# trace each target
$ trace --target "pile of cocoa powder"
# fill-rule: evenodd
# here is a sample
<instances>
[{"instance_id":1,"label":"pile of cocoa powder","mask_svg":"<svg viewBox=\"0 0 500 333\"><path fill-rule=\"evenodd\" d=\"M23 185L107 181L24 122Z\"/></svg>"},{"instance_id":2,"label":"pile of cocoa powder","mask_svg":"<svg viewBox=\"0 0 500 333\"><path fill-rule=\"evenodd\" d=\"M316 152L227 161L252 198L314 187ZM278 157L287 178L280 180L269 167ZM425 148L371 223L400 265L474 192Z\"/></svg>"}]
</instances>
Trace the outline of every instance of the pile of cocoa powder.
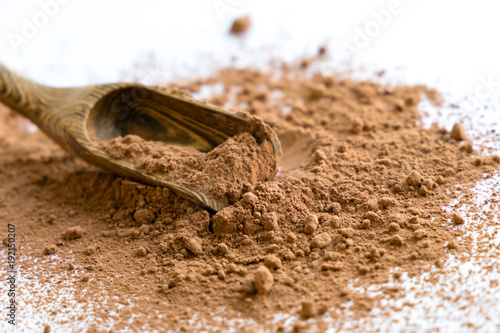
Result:
<instances>
[{"instance_id":1,"label":"pile of cocoa powder","mask_svg":"<svg viewBox=\"0 0 500 333\"><path fill-rule=\"evenodd\" d=\"M28 133L29 123L4 107L0 111L0 218L17 226L22 258L20 272L52 290L42 296L41 289L28 282L24 292L33 295L29 304L40 312L47 311L54 320L36 324L62 327L70 322L86 321L82 331L105 332L162 330L213 331L237 327L236 331L288 331L290 325L297 331L306 331L313 323L318 330L327 328L326 317L342 322L345 304L360 318L372 310L377 298L347 287L354 282L359 287L399 280L402 270L411 276L423 274L429 262L438 267L448 253L464 250L455 240L462 234L463 215L446 213L442 207L459 197L456 184L474 184L499 168L499 157L484 157L475 152L459 123L451 133L436 126L426 129L419 125L418 103L425 96L438 105L441 101L438 92L422 86L382 86L370 81L360 82L309 72L309 61L281 66L279 75L251 69L226 69L208 78L186 84L170 86L195 94L203 85L224 84L224 93L213 97L208 102L236 110L242 109L263 119L279 136L284 154L275 180L264 181L244 172L252 181L242 179L240 189L229 194L233 204L213 216L166 189L147 186L103 172L68 155L40 132ZM227 159L227 165L239 172L248 167L239 163L247 152L236 137L227 143L236 150ZM111 153L129 141L156 148L152 154L162 154L162 146L132 136L113 143ZM168 173L169 161L151 163L151 157L142 155L145 168ZM227 171L207 170L208 177L233 177ZM68 294L81 305L82 312L74 315ZM384 296L399 297L402 288L385 289ZM460 187L462 201L471 196L466 187ZM170 147L173 157L183 159L183 154ZM206 158L193 151L200 161Z\"/></svg>"}]
</instances>

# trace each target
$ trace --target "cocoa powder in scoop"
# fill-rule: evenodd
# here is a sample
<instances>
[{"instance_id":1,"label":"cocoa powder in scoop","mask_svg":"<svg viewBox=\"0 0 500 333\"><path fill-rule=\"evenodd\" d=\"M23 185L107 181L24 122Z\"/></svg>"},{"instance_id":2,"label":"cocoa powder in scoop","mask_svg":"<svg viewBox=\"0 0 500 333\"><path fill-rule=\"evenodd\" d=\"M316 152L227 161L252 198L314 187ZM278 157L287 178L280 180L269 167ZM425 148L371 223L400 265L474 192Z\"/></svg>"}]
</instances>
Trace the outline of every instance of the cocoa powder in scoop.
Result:
<instances>
[{"instance_id":1,"label":"cocoa powder in scoop","mask_svg":"<svg viewBox=\"0 0 500 333\"><path fill-rule=\"evenodd\" d=\"M38 284L26 283L22 297L37 311L63 315L51 317L50 327L68 327L68 321L86 323L81 330L90 332L168 330L222 330L236 327L239 331L284 330L291 324L283 314L296 316L295 331L306 330L314 317L317 327L327 328L324 318L332 317L342 321L346 304L358 318L371 311L378 297L399 297L401 289L396 287L379 296L369 296L364 290L371 285L399 279L403 270L410 275L421 275L429 262L439 266L447 253L464 251L463 247L455 241L462 233L457 220L441 208L459 197L456 184L473 184L498 168L499 158L479 156L464 139L436 126L426 129L419 125L418 103L424 95L439 104L439 93L422 86L385 87L372 82L359 82L316 73L312 76L299 64L289 64L280 69L280 76L255 70L224 70L209 78L179 86L194 95L201 85L222 83L225 92L208 101L229 108L242 109L265 120L279 136L284 154L276 178L272 180L272 167L248 164L252 159L252 138L244 135L226 141L230 155L216 155L224 161L211 169L208 156L215 156L218 149L206 154L144 141L136 137L117 139L108 146L108 152L127 159L153 172L203 172L203 178L190 177L191 186L213 186L231 205L212 216L166 189L147 186L103 172L69 156L40 132L27 133L30 123L3 107L0 113L0 218L18 227L22 258L20 271ZM77 228L79 238L68 237L68 228ZM462 201L470 196L466 187L460 187ZM43 293L40 284L50 288L51 293ZM36 323L40 329L48 322Z\"/></svg>"},{"instance_id":2,"label":"cocoa powder in scoop","mask_svg":"<svg viewBox=\"0 0 500 333\"><path fill-rule=\"evenodd\" d=\"M150 174L161 175L164 179L177 182L189 188L194 189L208 196L225 205L232 204L239 200L244 192L254 188L259 182L263 182L273 179L277 171L279 159L275 156L273 146L269 140L263 140L260 144L250 131L234 136L207 153L198 152L194 147L169 145L162 142L151 142L134 135L129 135L100 143L99 147L113 159L124 160L131 163L137 168L145 171Z\"/></svg>"}]
</instances>

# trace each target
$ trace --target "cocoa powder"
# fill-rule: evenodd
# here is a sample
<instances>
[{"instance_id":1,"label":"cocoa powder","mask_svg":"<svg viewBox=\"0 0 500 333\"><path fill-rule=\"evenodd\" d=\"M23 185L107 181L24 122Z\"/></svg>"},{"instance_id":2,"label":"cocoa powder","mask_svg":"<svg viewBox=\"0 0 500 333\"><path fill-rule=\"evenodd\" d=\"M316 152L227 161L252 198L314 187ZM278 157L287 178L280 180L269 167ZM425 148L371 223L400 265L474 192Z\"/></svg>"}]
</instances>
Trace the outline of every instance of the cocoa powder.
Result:
<instances>
[{"instance_id":1,"label":"cocoa powder","mask_svg":"<svg viewBox=\"0 0 500 333\"><path fill-rule=\"evenodd\" d=\"M116 138L110 141L100 143L99 147L114 159L125 160L133 164L136 168L144 170L148 173L161 175L167 180L174 181L192 189L197 190L226 205L234 203L240 199L244 191L254 188L258 182L263 182L273 179L278 167L278 159L274 154L273 146L269 140L258 143L251 133L247 132L231 138L208 153L199 152L194 147L170 145L162 142L148 142L137 136L131 135Z\"/></svg>"},{"instance_id":2,"label":"cocoa powder","mask_svg":"<svg viewBox=\"0 0 500 333\"><path fill-rule=\"evenodd\" d=\"M250 27L251 25L251 21L249 17L248 16L244 16L244 17L239 18L234 21L233 22L230 29L230 33L235 34L240 34L247 31Z\"/></svg>"},{"instance_id":3,"label":"cocoa powder","mask_svg":"<svg viewBox=\"0 0 500 333\"><path fill-rule=\"evenodd\" d=\"M284 154L274 181L271 167L253 163L251 136L234 137L208 154L146 141L136 137L119 138L107 145L107 151L149 170L190 180L190 184L223 196L230 206L212 216L164 188L151 187L111 175L70 157L40 132L28 133L29 122L3 107L0 111L0 218L17 226L22 257L20 271L53 290L51 294L43 294L33 284L24 287L32 296L30 305L40 311L65 313L67 320L53 316L49 328L86 320L84 332L171 330L222 330L237 326L242 331L257 331L257 325L267 331L289 329L286 314L296 315L295 331L307 330L313 317L318 330L326 327L326 317L342 321L345 303L358 318L370 312L378 298L348 287L353 280L365 287L400 279L402 270L411 275L421 275L429 262L439 267L448 252L459 253L467 249L457 241L466 220L461 214L452 214L442 209L458 197L456 184L474 184L498 168L499 158L473 152L459 124L452 133L436 126L426 129L419 125L418 104L424 94L439 104L439 93L422 86L385 87L372 82L358 82L317 73L310 77L301 63L282 66L280 76L249 69L225 69L211 77L180 87L193 95L203 84L224 83L225 91L208 102L244 110L265 120L279 136ZM70 294L84 309L77 315L66 310L74 305L60 297ZM400 288L387 289L384 296L400 297ZM464 201L470 194L466 187L459 187ZM209 155L222 159L211 166ZM182 177L202 172L202 178ZM39 330L50 323L37 323Z\"/></svg>"}]
</instances>

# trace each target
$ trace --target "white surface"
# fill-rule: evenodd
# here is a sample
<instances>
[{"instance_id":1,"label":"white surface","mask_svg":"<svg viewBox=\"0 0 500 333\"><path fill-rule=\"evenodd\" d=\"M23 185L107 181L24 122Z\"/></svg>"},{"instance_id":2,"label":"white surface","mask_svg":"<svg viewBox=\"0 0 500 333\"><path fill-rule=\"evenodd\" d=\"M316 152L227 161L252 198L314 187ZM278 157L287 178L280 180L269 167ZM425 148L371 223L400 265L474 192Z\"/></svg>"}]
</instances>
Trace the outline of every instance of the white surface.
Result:
<instances>
[{"instance_id":1,"label":"white surface","mask_svg":"<svg viewBox=\"0 0 500 333\"><path fill-rule=\"evenodd\" d=\"M290 59L306 52L314 52L319 44L327 42L331 47L335 61L347 60L359 64L374 64L383 69L405 67L405 79L413 82L440 83L463 95L473 94L482 76L500 80L500 48L495 34L500 30L499 3L487 0L469 1L396 0L330 1L307 1L219 0L197 1L96 1L59 0L17 1L0 0L0 60L50 85L76 85L121 79L133 62L145 62L151 56L169 72L156 72L157 79L183 73L184 68L202 68L211 63L207 58L200 63L200 55L209 56L221 63L228 63L231 55L238 55L250 62L255 61L255 56L267 58L270 54L279 58ZM226 32L233 18L243 14L251 14L254 27L244 39L227 37ZM398 10L379 31L369 29L376 20L372 14L388 10L394 1L399 4ZM43 16L44 10L40 3L60 3L47 23L33 18ZM23 33L26 21L39 25L32 37ZM360 50L354 58L347 56L342 50L346 43ZM27 38L16 48L11 41L15 35ZM365 41L359 36L359 31L374 31ZM498 85L492 94L499 96L500 92ZM227 5L221 15L220 3Z\"/></svg>"},{"instance_id":2,"label":"white surface","mask_svg":"<svg viewBox=\"0 0 500 333\"><path fill-rule=\"evenodd\" d=\"M392 1L275 1L249 0L165 1L99 1L53 0L59 4L47 22L43 21L44 11L41 4L52 1L16 1L0 0L0 61L46 84L61 86L136 79L147 84L162 83L177 77L203 76L215 69L214 65L229 66L235 56L237 65L262 64L268 59L292 60L306 54L315 54L319 45L325 43L329 46L332 68L338 72L347 72L354 68L355 75L370 78L376 70L386 69L389 82L423 83L445 91L450 102L461 103L467 112L446 108L438 110L422 104L431 115L425 122L437 121L449 128L458 119L462 119L468 127L469 134L482 135L481 143L489 144L499 131L499 115L495 107L500 105L500 48L496 33L500 31L499 4L492 1L459 1L401 0L396 14L391 14L390 22L378 30L373 13L390 9ZM490 288L489 281L499 276L498 243L489 253L474 253L464 267L450 256L445 270L458 272L439 285L426 282L426 276L406 280L405 285L416 298L414 308L402 307L404 300L392 304L402 309L391 314L392 320L380 320L378 314L387 310L375 310L363 321L335 322L335 328L363 327L364 331L374 327L384 331L500 331L500 288ZM244 14L251 15L253 27L243 39L227 35L227 31L233 19ZM487 181L478 188L478 200L499 182ZM477 236L483 232L472 219L467 225ZM372 27L376 29L370 37L360 40L360 32ZM23 30L31 23L39 25L29 37ZM347 43L360 51L354 55L344 53ZM448 299L464 294L460 308ZM27 323L24 330L29 333L41 326ZM24 38L23 43L14 48L12 38ZM26 314L43 318L43 314L27 309ZM489 110L474 111L476 106L489 104ZM5 291L1 289L0 301L4 304ZM377 292L381 286L375 286L371 292ZM67 330L53 327L54 332ZM387 300L382 308L389 309ZM0 330L6 329L2 320Z\"/></svg>"}]
</instances>

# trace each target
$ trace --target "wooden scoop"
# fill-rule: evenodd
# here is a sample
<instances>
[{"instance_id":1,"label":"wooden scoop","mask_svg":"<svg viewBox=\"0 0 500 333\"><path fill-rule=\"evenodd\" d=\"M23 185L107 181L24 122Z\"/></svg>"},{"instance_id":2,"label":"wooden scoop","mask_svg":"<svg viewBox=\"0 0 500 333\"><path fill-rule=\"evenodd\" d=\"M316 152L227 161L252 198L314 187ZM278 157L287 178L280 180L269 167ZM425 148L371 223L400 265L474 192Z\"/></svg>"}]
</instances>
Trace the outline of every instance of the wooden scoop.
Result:
<instances>
[{"instance_id":1,"label":"wooden scoop","mask_svg":"<svg viewBox=\"0 0 500 333\"><path fill-rule=\"evenodd\" d=\"M270 140L274 148L274 153L277 157L281 156L281 147L277 136L268 126L251 122L249 118L187 97L138 84L106 84L75 88L54 88L41 85L15 74L0 64L0 101L31 120L44 132L68 152L111 172L149 185L167 187L180 196L214 213L222 209L224 205L201 193L158 175L150 174L135 168L133 164L120 160L113 159L96 146L99 140L108 140L129 134L135 134L146 140L162 141L167 143L193 147L200 151L208 152L232 136L245 132L251 132L259 141Z\"/></svg>"}]
</instances>

